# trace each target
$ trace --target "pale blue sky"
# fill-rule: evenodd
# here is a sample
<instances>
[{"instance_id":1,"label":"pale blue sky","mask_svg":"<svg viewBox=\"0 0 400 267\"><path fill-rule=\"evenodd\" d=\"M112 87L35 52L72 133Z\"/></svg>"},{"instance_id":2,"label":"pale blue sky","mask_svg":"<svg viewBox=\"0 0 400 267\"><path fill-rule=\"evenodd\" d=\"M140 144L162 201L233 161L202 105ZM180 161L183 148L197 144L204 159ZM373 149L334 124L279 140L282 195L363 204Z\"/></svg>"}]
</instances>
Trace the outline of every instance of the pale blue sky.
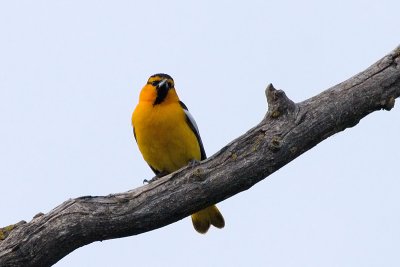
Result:
<instances>
[{"instance_id":1,"label":"pale blue sky","mask_svg":"<svg viewBox=\"0 0 400 267\"><path fill-rule=\"evenodd\" d=\"M212 154L259 122L267 111L263 88L270 82L282 89L296 102L302 101L358 73L400 44L399 1L201 1L30 1L0 0L0 168L1 189L0 200L0 226L31 219L37 212L47 212L67 199L84 195L102 195L125 191L140 186L143 179L153 175L141 156L133 139L130 118L140 90L150 75L160 72L168 73L174 78L178 93L196 119L208 156ZM226 227L222 230L212 229L205 237L193 231L189 218L163 228L137 236L95 243L77 250L60 261L55 266L351 266L400 266L400 184L398 166L399 160L400 108L397 102L393 110L373 113L356 126L328 139L252 188L219 204L226 220Z\"/></svg>"}]
</instances>

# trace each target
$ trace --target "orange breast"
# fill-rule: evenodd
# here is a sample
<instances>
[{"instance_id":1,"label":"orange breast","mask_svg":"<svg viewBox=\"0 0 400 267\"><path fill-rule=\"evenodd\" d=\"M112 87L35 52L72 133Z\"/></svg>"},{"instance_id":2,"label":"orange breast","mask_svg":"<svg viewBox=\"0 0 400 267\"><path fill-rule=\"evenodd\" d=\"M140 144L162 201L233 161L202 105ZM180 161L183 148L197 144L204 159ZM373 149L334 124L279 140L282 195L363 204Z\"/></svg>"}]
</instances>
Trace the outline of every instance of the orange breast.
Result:
<instances>
[{"instance_id":1,"label":"orange breast","mask_svg":"<svg viewBox=\"0 0 400 267\"><path fill-rule=\"evenodd\" d=\"M170 173L188 164L191 159L200 160L201 157L200 148L196 137L186 122L185 114L178 102L172 103L168 103L153 106L151 102L140 102L137 106L132 116L132 123L135 130L138 145L143 157L150 166L161 172L166 172Z\"/></svg>"}]
</instances>

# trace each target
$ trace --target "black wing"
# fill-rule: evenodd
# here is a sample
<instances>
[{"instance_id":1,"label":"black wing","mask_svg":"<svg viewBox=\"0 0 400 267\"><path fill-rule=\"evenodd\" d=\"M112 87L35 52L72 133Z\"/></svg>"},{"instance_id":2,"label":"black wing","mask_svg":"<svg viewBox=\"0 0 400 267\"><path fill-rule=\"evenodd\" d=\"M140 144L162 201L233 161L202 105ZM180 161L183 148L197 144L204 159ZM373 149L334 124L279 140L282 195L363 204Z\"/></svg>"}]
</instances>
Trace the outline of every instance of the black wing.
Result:
<instances>
[{"instance_id":1,"label":"black wing","mask_svg":"<svg viewBox=\"0 0 400 267\"><path fill-rule=\"evenodd\" d=\"M197 125L193 117L188 110L188 109L185 104L181 101L179 101L179 102L181 106L184 110L186 117L186 121L191 129L195 135L199 144L201 152L201 160L203 160L207 158L202 141L200 135Z\"/></svg>"}]
</instances>

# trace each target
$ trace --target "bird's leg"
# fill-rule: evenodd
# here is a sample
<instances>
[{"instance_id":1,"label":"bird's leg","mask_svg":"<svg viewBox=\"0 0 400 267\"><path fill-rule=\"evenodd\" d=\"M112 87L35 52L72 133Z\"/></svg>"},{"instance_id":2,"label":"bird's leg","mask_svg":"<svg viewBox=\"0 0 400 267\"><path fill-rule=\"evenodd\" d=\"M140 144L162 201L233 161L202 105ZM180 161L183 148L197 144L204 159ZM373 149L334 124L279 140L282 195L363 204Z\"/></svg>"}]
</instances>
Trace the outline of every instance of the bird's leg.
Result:
<instances>
[{"instance_id":1,"label":"bird's leg","mask_svg":"<svg viewBox=\"0 0 400 267\"><path fill-rule=\"evenodd\" d=\"M199 164L200 162L200 161L195 159L191 159L188 164L188 166L193 167Z\"/></svg>"}]
</instances>

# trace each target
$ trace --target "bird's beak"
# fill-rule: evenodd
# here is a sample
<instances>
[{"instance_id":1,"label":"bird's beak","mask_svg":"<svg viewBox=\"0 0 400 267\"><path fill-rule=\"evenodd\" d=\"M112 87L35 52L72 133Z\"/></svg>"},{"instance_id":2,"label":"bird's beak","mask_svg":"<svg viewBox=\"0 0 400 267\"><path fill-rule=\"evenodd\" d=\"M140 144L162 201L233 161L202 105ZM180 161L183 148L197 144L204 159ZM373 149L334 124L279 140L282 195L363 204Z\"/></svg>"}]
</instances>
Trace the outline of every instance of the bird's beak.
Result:
<instances>
[{"instance_id":1,"label":"bird's beak","mask_svg":"<svg viewBox=\"0 0 400 267\"><path fill-rule=\"evenodd\" d=\"M157 89L161 88L165 86L167 90L168 88L169 90L168 86L167 79L162 80L157 86Z\"/></svg>"}]
</instances>

